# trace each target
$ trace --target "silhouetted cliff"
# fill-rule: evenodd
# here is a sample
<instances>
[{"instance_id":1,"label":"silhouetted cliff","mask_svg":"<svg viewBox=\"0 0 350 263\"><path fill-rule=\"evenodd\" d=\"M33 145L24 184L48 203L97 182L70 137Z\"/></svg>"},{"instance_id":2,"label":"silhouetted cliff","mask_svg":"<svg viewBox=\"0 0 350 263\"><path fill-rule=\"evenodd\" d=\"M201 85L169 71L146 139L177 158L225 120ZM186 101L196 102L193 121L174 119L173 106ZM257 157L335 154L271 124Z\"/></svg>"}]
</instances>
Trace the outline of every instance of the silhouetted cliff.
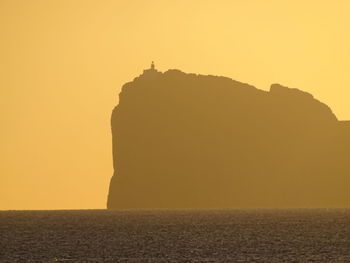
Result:
<instances>
[{"instance_id":1,"label":"silhouetted cliff","mask_svg":"<svg viewBox=\"0 0 350 263\"><path fill-rule=\"evenodd\" d=\"M113 154L115 171L110 184L107 208L218 208L275 207L350 207L350 165L347 158L350 153L350 122L339 122L328 106L315 99L310 93L273 84L269 92L257 89L253 86L223 77L186 74L178 70L169 70L163 73L151 68L132 81L124 85L120 94L119 104L113 111L112 116Z\"/></svg>"}]
</instances>

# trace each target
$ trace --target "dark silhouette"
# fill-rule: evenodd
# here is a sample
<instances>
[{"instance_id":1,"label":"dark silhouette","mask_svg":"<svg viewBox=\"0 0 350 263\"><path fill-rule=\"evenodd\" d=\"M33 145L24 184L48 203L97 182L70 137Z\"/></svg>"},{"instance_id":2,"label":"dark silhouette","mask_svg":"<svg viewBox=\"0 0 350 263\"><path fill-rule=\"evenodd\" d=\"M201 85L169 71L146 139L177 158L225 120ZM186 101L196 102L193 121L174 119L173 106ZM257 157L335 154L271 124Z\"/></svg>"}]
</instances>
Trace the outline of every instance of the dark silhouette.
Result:
<instances>
[{"instance_id":1,"label":"dark silhouette","mask_svg":"<svg viewBox=\"0 0 350 263\"><path fill-rule=\"evenodd\" d=\"M143 74L122 87L119 104L113 111L112 116L113 152L115 172L111 180L107 208L221 208L276 207L350 207L350 164L348 160L350 152L350 122L338 120L329 107L317 100L309 93L273 84L269 92L257 89L253 86L223 77L186 74L178 70L169 70L163 73L156 70L152 64L151 69L145 70Z\"/></svg>"}]
</instances>

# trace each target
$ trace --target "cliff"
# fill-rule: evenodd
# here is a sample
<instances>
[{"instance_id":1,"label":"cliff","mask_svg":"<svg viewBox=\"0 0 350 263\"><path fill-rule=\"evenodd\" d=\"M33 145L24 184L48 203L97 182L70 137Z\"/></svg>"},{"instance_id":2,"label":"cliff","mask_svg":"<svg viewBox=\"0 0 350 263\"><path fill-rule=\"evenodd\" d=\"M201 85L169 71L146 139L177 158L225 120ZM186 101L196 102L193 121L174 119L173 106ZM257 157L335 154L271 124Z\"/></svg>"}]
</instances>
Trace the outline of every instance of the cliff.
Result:
<instances>
[{"instance_id":1,"label":"cliff","mask_svg":"<svg viewBox=\"0 0 350 263\"><path fill-rule=\"evenodd\" d=\"M177 70L169 70L163 73L152 68L122 87L119 103L113 111L111 120L113 141L114 173L110 183L107 207L111 209L138 208L215 208L284 207L349 207L350 164L347 159L350 152L350 122L339 122L328 106L315 99L310 93L273 84L269 92L258 89L250 85L224 77L187 74Z\"/></svg>"}]
</instances>

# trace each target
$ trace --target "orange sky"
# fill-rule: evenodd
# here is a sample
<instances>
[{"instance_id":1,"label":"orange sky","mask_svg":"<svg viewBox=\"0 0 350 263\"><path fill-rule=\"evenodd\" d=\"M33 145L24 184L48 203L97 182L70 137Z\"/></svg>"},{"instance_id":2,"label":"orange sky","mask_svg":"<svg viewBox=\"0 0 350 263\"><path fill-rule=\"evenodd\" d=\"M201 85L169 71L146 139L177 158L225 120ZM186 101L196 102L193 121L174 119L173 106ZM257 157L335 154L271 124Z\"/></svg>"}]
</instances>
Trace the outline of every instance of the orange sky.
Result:
<instances>
[{"instance_id":1,"label":"orange sky","mask_svg":"<svg viewBox=\"0 0 350 263\"><path fill-rule=\"evenodd\" d=\"M272 82L307 91L331 107L339 119L350 119L349 97L350 93L350 34L350 2L346 0L326 1L234 0L153 1L25 0L0 0L0 159L0 209L58 209L105 208L109 180L112 175L112 166L110 120L111 111L118 102L118 94L123 83L131 80L154 60L158 69L162 71L172 68L203 74L224 75L243 82L247 82L261 89L268 89Z\"/></svg>"}]
</instances>

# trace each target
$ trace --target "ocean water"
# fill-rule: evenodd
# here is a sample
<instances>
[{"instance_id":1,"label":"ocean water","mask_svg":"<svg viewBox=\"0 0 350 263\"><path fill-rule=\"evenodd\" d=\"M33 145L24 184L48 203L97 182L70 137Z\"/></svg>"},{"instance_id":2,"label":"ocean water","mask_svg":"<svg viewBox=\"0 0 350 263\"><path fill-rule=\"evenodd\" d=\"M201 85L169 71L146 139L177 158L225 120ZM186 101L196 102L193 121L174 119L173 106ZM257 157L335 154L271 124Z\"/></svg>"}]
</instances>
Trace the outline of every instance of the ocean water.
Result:
<instances>
[{"instance_id":1,"label":"ocean water","mask_svg":"<svg viewBox=\"0 0 350 263\"><path fill-rule=\"evenodd\" d=\"M262 210L233 210L137 211L78 210L74 211L0 211L0 262L350 262L350 209Z\"/></svg>"}]
</instances>

